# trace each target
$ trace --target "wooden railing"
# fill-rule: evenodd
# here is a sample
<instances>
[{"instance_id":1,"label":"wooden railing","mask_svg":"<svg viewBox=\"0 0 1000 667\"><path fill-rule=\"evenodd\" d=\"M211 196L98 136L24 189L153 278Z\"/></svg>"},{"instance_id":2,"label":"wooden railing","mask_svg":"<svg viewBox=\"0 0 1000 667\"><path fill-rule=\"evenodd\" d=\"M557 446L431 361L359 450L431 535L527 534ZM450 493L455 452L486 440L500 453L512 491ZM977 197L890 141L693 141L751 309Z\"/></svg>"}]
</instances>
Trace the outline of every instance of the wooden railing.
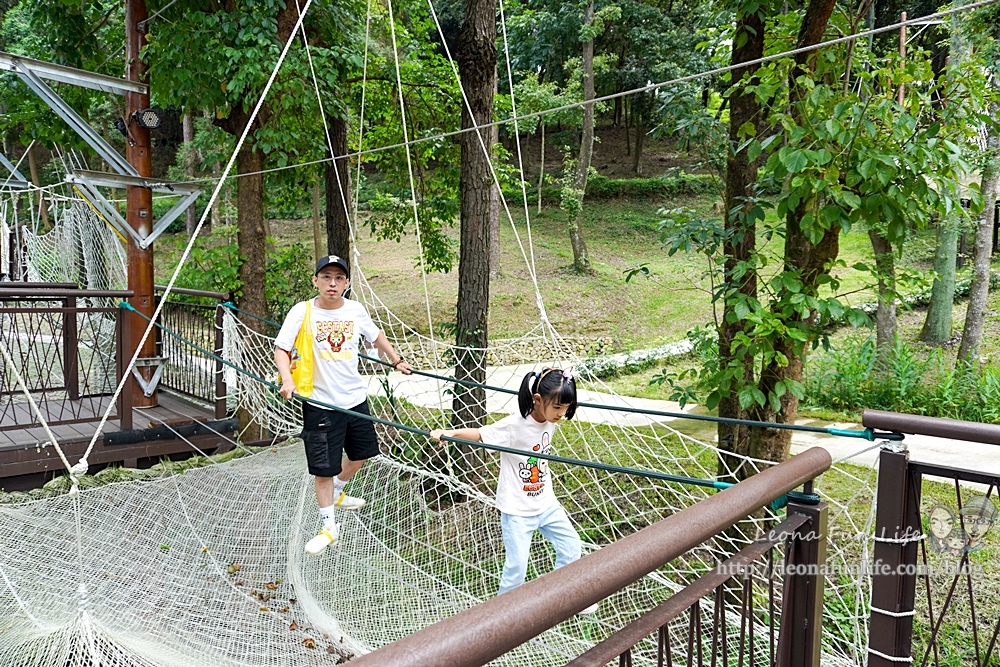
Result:
<instances>
[{"instance_id":1,"label":"wooden railing","mask_svg":"<svg viewBox=\"0 0 1000 667\"><path fill-rule=\"evenodd\" d=\"M206 355L176 338L157 329L157 345L158 355L166 358L161 384L165 388L214 406L215 417L220 419L226 416L226 388L221 360ZM194 297L198 299L179 300L170 297L161 312L160 321L162 325L202 348L221 358L223 351L223 311L219 303L228 300L228 294L174 287L171 291L171 296ZM157 284L156 291L158 301L166 288Z\"/></svg>"},{"instance_id":2,"label":"wooden railing","mask_svg":"<svg viewBox=\"0 0 1000 667\"><path fill-rule=\"evenodd\" d=\"M105 397L110 396L121 377L123 369L118 351L121 338L121 314L112 301L132 296L130 291L79 290L68 284L45 284L0 282L0 340L13 361L13 365L4 358L3 370L0 374L0 430L24 428L40 423L37 414L25 397L26 390L50 426L98 420L105 411ZM124 410L119 401L110 417L115 418Z\"/></svg>"}]
</instances>

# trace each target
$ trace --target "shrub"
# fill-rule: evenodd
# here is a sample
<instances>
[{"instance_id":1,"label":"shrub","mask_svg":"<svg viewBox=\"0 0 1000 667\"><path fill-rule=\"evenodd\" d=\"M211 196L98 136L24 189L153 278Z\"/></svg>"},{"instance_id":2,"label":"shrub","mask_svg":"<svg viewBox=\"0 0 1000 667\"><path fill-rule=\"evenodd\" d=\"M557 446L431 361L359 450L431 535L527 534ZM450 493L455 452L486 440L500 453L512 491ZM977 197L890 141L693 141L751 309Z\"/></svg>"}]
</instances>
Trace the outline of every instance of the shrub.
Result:
<instances>
[{"instance_id":1,"label":"shrub","mask_svg":"<svg viewBox=\"0 0 1000 667\"><path fill-rule=\"evenodd\" d=\"M812 406L852 412L868 408L988 423L1000 423L1000 371L967 364L952 365L940 347L925 354L897 338L882 363L878 363L874 337L850 336L841 346L813 356L808 361L805 376L806 403Z\"/></svg>"}]
</instances>

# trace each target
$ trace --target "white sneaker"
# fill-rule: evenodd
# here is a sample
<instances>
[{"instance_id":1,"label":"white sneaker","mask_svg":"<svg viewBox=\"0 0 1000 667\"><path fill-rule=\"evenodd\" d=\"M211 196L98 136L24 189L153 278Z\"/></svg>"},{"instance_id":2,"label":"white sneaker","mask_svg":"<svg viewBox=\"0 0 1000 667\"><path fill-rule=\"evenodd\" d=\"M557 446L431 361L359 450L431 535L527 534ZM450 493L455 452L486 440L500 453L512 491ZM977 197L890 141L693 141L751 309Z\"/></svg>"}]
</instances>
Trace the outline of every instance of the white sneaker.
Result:
<instances>
[{"instance_id":1,"label":"white sneaker","mask_svg":"<svg viewBox=\"0 0 1000 667\"><path fill-rule=\"evenodd\" d=\"M599 607L599 603L595 603L576 613L579 615L593 615L598 611Z\"/></svg>"},{"instance_id":2,"label":"white sneaker","mask_svg":"<svg viewBox=\"0 0 1000 667\"><path fill-rule=\"evenodd\" d=\"M349 496L342 492L335 502L334 507L338 509L351 510L356 510L362 508L366 503L365 499Z\"/></svg>"},{"instance_id":3,"label":"white sneaker","mask_svg":"<svg viewBox=\"0 0 1000 667\"><path fill-rule=\"evenodd\" d=\"M313 555L317 555L323 552L329 546L337 541L339 534L339 524L330 522L321 529L316 536L312 538L306 543L305 548L306 553Z\"/></svg>"}]
</instances>

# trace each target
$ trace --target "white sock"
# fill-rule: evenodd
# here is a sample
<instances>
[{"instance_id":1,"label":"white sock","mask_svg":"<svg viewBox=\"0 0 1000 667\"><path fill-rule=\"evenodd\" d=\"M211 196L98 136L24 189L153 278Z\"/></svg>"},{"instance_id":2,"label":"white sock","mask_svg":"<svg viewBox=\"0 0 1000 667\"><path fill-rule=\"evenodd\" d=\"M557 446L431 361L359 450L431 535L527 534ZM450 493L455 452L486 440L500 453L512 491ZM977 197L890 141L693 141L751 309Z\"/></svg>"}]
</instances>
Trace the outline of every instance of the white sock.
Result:
<instances>
[{"instance_id":1,"label":"white sock","mask_svg":"<svg viewBox=\"0 0 1000 667\"><path fill-rule=\"evenodd\" d=\"M324 508L322 506L319 511L324 524L330 523L334 521L334 517L335 509L333 505Z\"/></svg>"},{"instance_id":2,"label":"white sock","mask_svg":"<svg viewBox=\"0 0 1000 667\"><path fill-rule=\"evenodd\" d=\"M343 492L347 483L346 481L342 481L339 476L334 478L334 494L335 500Z\"/></svg>"}]
</instances>

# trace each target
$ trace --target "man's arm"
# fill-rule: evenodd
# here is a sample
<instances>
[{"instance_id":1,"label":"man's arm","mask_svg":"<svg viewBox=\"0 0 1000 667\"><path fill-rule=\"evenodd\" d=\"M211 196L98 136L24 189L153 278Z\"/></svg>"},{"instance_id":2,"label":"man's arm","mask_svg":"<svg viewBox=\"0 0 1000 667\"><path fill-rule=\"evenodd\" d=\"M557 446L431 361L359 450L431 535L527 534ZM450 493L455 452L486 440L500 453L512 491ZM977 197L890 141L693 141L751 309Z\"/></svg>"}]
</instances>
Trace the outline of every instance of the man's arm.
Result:
<instances>
[{"instance_id":1,"label":"man's arm","mask_svg":"<svg viewBox=\"0 0 1000 667\"><path fill-rule=\"evenodd\" d=\"M384 360L393 365L394 368L406 375L412 374L413 367L400 355L396 351L383 332L380 331L378 336L373 343L374 347L379 350Z\"/></svg>"},{"instance_id":2,"label":"man's arm","mask_svg":"<svg viewBox=\"0 0 1000 667\"><path fill-rule=\"evenodd\" d=\"M281 380L281 386L279 390L280 395L287 400L291 399L296 387L291 374L291 352L275 346L274 356L274 360L279 372Z\"/></svg>"}]
</instances>

